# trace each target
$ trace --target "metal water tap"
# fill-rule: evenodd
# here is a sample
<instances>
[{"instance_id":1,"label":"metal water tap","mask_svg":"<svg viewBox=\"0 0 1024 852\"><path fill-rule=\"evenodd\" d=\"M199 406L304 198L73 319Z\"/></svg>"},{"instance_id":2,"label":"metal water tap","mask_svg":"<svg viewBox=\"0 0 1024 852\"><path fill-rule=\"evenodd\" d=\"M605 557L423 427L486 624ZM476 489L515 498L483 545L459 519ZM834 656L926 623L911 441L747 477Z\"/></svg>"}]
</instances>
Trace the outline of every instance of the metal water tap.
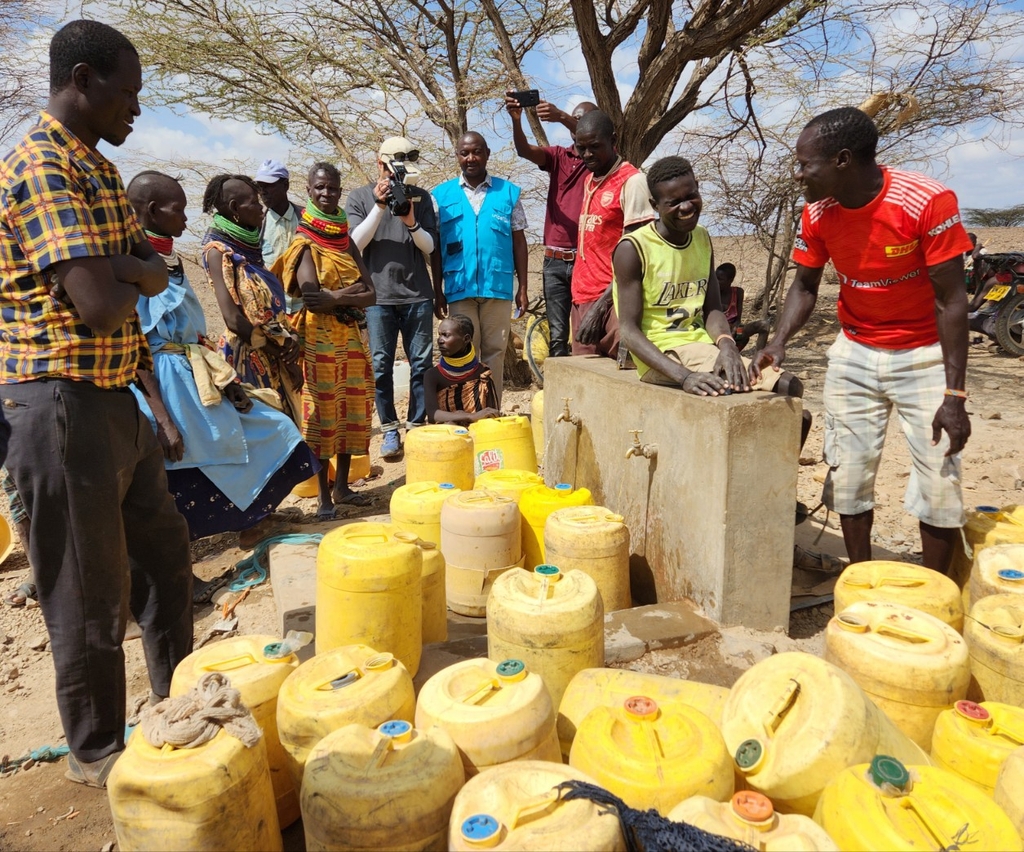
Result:
<instances>
[{"instance_id":1,"label":"metal water tap","mask_svg":"<svg viewBox=\"0 0 1024 852\"><path fill-rule=\"evenodd\" d=\"M556 419L556 424L562 422L567 422L577 427L580 425L580 420L579 415L571 413L569 408L569 404L572 400L572 398L563 398L563 409Z\"/></svg>"},{"instance_id":2,"label":"metal water tap","mask_svg":"<svg viewBox=\"0 0 1024 852\"><path fill-rule=\"evenodd\" d=\"M636 456L640 456L650 459L657 455L658 449L657 444L641 444L639 440L639 435L642 434L642 430L629 430L633 437L633 444L628 449L625 456L626 459Z\"/></svg>"}]
</instances>

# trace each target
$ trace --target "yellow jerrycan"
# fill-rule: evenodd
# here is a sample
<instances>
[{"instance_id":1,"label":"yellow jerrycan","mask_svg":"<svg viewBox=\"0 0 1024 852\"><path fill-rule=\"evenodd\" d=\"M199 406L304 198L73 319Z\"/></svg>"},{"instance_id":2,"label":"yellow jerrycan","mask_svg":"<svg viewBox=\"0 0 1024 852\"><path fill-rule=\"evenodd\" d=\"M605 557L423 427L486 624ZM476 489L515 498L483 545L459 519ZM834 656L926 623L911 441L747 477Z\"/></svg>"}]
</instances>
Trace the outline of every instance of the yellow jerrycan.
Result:
<instances>
[{"instance_id":1,"label":"yellow jerrycan","mask_svg":"<svg viewBox=\"0 0 1024 852\"><path fill-rule=\"evenodd\" d=\"M441 515L441 549L446 561L446 590L448 606L459 614L476 617L485 615L487 600L495 580L509 568L522 565L521 525L519 510L514 500L484 491L464 491L450 497L443 505Z\"/></svg>"},{"instance_id":2,"label":"yellow jerrycan","mask_svg":"<svg viewBox=\"0 0 1024 852\"><path fill-rule=\"evenodd\" d=\"M769 796L778 811L812 816L822 789L843 768L870 760L877 753L893 754L910 764L932 764L926 753L906 736L874 705L850 676L836 666L806 652L786 652L762 660L742 675L732 687L723 711L722 732L729 752L733 755L736 771L747 787Z\"/></svg>"},{"instance_id":3,"label":"yellow jerrycan","mask_svg":"<svg viewBox=\"0 0 1024 852\"><path fill-rule=\"evenodd\" d=\"M369 455L354 455L351 457L348 478L349 485L371 474L371 467ZM306 498L318 496L319 490L318 479L316 475L295 486L291 492L294 496ZM329 462L329 482L333 483L336 479L336 461L333 456Z\"/></svg>"},{"instance_id":4,"label":"yellow jerrycan","mask_svg":"<svg viewBox=\"0 0 1024 852\"><path fill-rule=\"evenodd\" d=\"M1022 841L1024 841L1024 747L1015 750L1004 762L1000 770L994 793L994 800L1004 811L1015 826Z\"/></svg>"},{"instance_id":5,"label":"yellow jerrycan","mask_svg":"<svg viewBox=\"0 0 1024 852\"><path fill-rule=\"evenodd\" d=\"M736 793L729 802L721 802L706 796L693 796L681 802L668 813L668 819L689 824L713 834L730 838L746 844L756 850L767 852L792 852L796 850L811 852L839 852L839 848L827 832L810 818L799 814L778 814L768 797L754 791L741 791Z\"/></svg>"},{"instance_id":6,"label":"yellow jerrycan","mask_svg":"<svg viewBox=\"0 0 1024 852\"><path fill-rule=\"evenodd\" d=\"M557 730L563 754L567 759L577 731L584 718L598 706L612 707L621 706L626 699L636 695L644 695L655 701L663 711L676 710L679 705L687 705L701 712L720 728L723 708L729 693L728 688L653 674L608 668L589 668L580 671L573 677L563 695L558 711Z\"/></svg>"},{"instance_id":7,"label":"yellow jerrycan","mask_svg":"<svg viewBox=\"0 0 1024 852\"><path fill-rule=\"evenodd\" d=\"M432 424L419 427L407 433L405 441L406 483L425 482L450 483L460 490L471 490L475 476L473 442L469 430L463 427L444 424Z\"/></svg>"},{"instance_id":8,"label":"yellow jerrycan","mask_svg":"<svg viewBox=\"0 0 1024 852\"><path fill-rule=\"evenodd\" d=\"M953 709L945 711L938 717L934 731L931 752L935 764L966 779L991 796L994 792L1000 768L1005 760L1017 749L1024 745L1024 709L996 702L977 703L965 700L956 702Z\"/></svg>"},{"instance_id":9,"label":"yellow jerrycan","mask_svg":"<svg viewBox=\"0 0 1024 852\"><path fill-rule=\"evenodd\" d=\"M421 550L422 560L421 594L422 600L422 643L426 644L446 641L447 637L447 610L445 580L446 567L444 558L435 542L422 540L412 533L399 531L394 534L396 539L416 546Z\"/></svg>"},{"instance_id":10,"label":"yellow jerrycan","mask_svg":"<svg viewBox=\"0 0 1024 852\"><path fill-rule=\"evenodd\" d=\"M913 608L886 602L861 601L853 604L831 619L827 626L825 659L847 672L868 696L900 730L926 751L930 749L935 721L940 713L966 697L970 679L970 663L968 645L953 628L936 618Z\"/></svg>"},{"instance_id":11,"label":"yellow jerrycan","mask_svg":"<svg viewBox=\"0 0 1024 852\"><path fill-rule=\"evenodd\" d=\"M595 780L571 767L545 761L528 760L491 767L469 780L456 797L451 816L448 848L454 852L475 852L482 849L548 852L624 852L627 848L617 816L613 812L586 799L567 801L558 798L557 785L569 781L597 784Z\"/></svg>"},{"instance_id":12,"label":"yellow jerrycan","mask_svg":"<svg viewBox=\"0 0 1024 852\"><path fill-rule=\"evenodd\" d=\"M242 703L246 705L264 733L265 745L280 825L284 829L299 818L298 789L288 768L287 756L280 741L277 725L277 701L281 686L300 664L294 653L278 657L280 638L268 635L249 635L224 639L195 651L180 662L173 673L170 689L170 698L184 695L194 688L202 676L210 672L220 672L228 678L232 687L239 691Z\"/></svg>"},{"instance_id":13,"label":"yellow jerrycan","mask_svg":"<svg viewBox=\"0 0 1024 852\"><path fill-rule=\"evenodd\" d=\"M632 604L629 573L630 535L622 516L600 506L580 506L559 509L551 513L545 522L543 540L546 561L565 571L580 570L592 577L597 584L606 612L630 608Z\"/></svg>"},{"instance_id":14,"label":"yellow jerrycan","mask_svg":"<svg viewBox=\"0 0 1024 852\"><path fill-rule=\"evenodd\" d=\"M868 561L849 565L841 574L835 585L835 613L839 613L854 603L862 601L883 601L911 607L934 616L949 625L959 633L963 633L964 611L960 590L950 578L933 570L915 564L887 561Z\"/></svg>"},{"instance_id":15,"label":"yellow jerrycan","mask_svg":"<svg viewBox=\"0 0 1024 852\"><path fill-rule=\"evenodd\" d=\"M1024 598L1013 593L987 596L972 606L964 634L969 647L971 659L971 680L968 696L973 701L995 701L1024 708Z\"/></svg>"},{"instance_id":16,"label":"yellow jerrycan","mask_svg":"<svg viewBox=\"0 0 1024 852\"><path fill-rule=\"evenodd\" d=\"M604 612L596 584L587 574L579 571L561 572L556 566L540 565L531 572L520 568L511 569L496 580L487 604L488 657L496 661L512 658L522 660L529 670L540 675L549 691L553 707L558 708L567 685L579 670L604 665Z\"/></svg>"},{"instance_id":17,"label":"yellow jerrycan","mask_svg":"<svg viewBox=\"0 0 1024 852\"><path fill-rule=\"evenodd\" d=\"M734 792L735 780L732 764L719 728L704 714L682 704L665 711L646 696L633 696L617 707L597 707L588 714L579 727L570 752L570 765L594 777L600 785L622 799L631 807L642 810L653 808L664 816L680 801L694 795L705 795L720 801L728 800Z\"/></svg>"},{"instance_id":18,"label":"yellow jerrycan","mask_svg":"<svg viewBox=\"0 0 1024 852\"><path fill-rule=\"evenodd\" d=\"M485 472L501 469L521 470L536 473L538 467L533 435L529 418L519 415L509 415L498 417L481 419L468 425L474 444L474 471L477 476Z\"/></svg>"},{"instance_id":19,"label":"yellow jerrycan","mask_svg":"<svg viewBox=\"0 0 1024 852\"><path fill-rule=\"evenodd\" d=\"M1001 507L994 506L978 506L975 510L967 512L967 520L963 529L965 539L969 550L959 547L955 547L949 575L962 588L969 591L969 578L972 572L973 562L981 551L988 547L999 544L1024 543L1024 505Z\"/></svg>"},{"instance_id":20,"label":"yellow jerrycan","mask_svg":"<svg viewBox=\"0 0 1024 852\"><path fill-rule=\"evenodd\" d=\"M513 761L535 759L561 762L555 727L555 715L548 692L539 675L528 671L520 660L508 660L497 663L488 660L474 659L457 663L435 674L421 688L417 702L415 723L422 730L436 724L449 732L459 749L468 778L488 767Z\"/></svg>"},{"instance_id":21,"label":"yellow jerrycan","mask_svg":"<svg viewBox=\"0 0 1024 852\"><path fill-rule=\"evenodd\" d=\"M531 487L523 493L519 506L522 516L522 543L525 559L524 566L530 570L540 564L545 564L544 532L547 519L554 511L568 507L589 505L593 504L591 493L587 488L573 489L569 483L559 483L552 488L542 485Z\"/></svg>"},{"instance_id":22,"label":"yellow jerrycan","mask_svg":"<svg viewBox=\"0 0 1024 852\"><path fill-rule=\"evenodd\" d=\"M539 390L531 399L530 414L530 422L538 464L542 466L546 448L544 430L543 414L544 406L544 397L543 390Z\"/></svg>"},{"instance_id":23,"label":"yellow jerrycan","mask_svg":"<svg viewBox=\"0 0 1024 852\"><path fill-rule=\"evenodd\" d=\"M868 764L858 764L842 771L825 787L813 817L845 852L874 852L878 850L935 850L971 849L1017 852L1022 849L1021 840L1009 818L991 798L955 774L933 766L908 766L890 756L878 755Z\"/></svg>"},{"instance_id":24,"label":"yellow jerrycan","mask_svg":"<svg viewBox=\"0 0 1024 852\"><path fill-rule=\"evenodd\" d=\"M148 743L139 728L129 738L126 749L113 767L107 781L107 793L119 851L128 852L176 852L189 849L198 852L277 852L283 848L274 792L267 759L266 736L261 737L251 749L222 729L212 740L193 748L154 747Z\"/></svg>"},{"instance_id":25,"label":"yellow jerrycan","mask_svg":"<svg viewBox=\"0 0 1024 852\"><path fill-rule=\"evenodd\" d=\"M450 483L424 482L415 482L399 487L393 492L390 502L391 525L397 530L412 533L422 540L433 542L440 547L441 537L441 528L440 519L442 506L445 500L460 490Z\"/></svg>"},{"instance_id":26,"label":"yellow jerrycan","mask_svg":"<svg viewBox=\"0 0 1024 852\"><path fill-rule=\"evenodd\" d=\"M391 525L372 522L360 522L335 528L325 535L318 549L316 590L317 612L316 652L321 653L343 645L364 644L397 657L414 677L417 672L422 651L422 554L418 546L395 538Z\"/></svg>"},{"instance_id":27,"label":"yellow jerrycan","mask_svg":"<svg viewBox=\"0 0 1024 852\"><path fill-rule=\"evenodd\" d=\"M543 479L539 474L530 471L511 469L496 469L477 475L473 490L483 490L511 499L518 505L525 490L536 485L543 485Z\"/></svg>"},{"instance_id":28,"label":"yellow jerrycan","mask_svg":"<svg viewBox=\"0 0 1024 852\"><path fill-rule=\"evenodd\" d=\"M325 736L311 751L305 769L302 787L302 812L307 852L340 852L344 850L399 850L406 852L445 849L452 804L466 777L453 739L443 729L417 730L406 720L391 720L375 728L357 724L347 726Z\"/></svg>"},{"instance_id":29,"label":"yellow jerrycan","mask_svg":"<svg viewBox=\"0 0 1024 852\"><path fill-rule=\"evenodd\" d=\"M406 668L389 653L382 654L365 645L347 645L324 652L301 664L284 682L278 695L277 722L280 739L286 755L288 768L299 791L307 757L313 746L329 733L351 724L374 726L393 719L414 720L415 697L412 679Z\"/></svg>"},{"instance_id":30,"label":"yellow jerrycan","mask_svg":"<svg viewBox=\"0 0 1024 852\"><path fill-rule=\"evenodd\" d=\"M1024 596L1024 544L1004 544L988 547L978 552L975 558L969 585L971 603L993 594L1015 594Z\"/></svg>"}]
</instances>

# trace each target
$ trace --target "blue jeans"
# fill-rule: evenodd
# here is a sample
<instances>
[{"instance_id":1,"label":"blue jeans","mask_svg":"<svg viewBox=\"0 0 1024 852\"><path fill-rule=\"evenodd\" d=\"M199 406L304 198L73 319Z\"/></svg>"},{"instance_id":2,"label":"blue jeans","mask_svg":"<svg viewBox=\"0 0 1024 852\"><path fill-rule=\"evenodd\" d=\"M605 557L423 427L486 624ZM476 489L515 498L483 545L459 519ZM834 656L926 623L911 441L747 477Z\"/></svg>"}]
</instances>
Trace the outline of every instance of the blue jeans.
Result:
<instances>
[{"instance_id":1,"label":"blue jeans","mask_svg":"<svg viewBox=\"0 0 1024 852\"><path fill-rule=\"evenodd\" d=\"M410 393L407 422L420 425L426 422L426 408L424 394L424 375L431 368L433 357L433 303L429 300L411 304L370 306L366 311L376 388L375 393L376 410L383 432L398 430L400 424L395 406L394 395L393 371L399 333L410 365Z\"/></svg>"},{"instance_id":2,"label":"blue jeans","mask_svg":"<svg viewBox=\"0 0 1024 852\"><path fill-rule=\"evenodd\" d=\"M543 286L550 337L549 354L555 357L570 355L569 334L569 318L571 306L571 283L574 261L567 261L556 258L545 258L543 264Z\"/></svg>"}]
</instances>

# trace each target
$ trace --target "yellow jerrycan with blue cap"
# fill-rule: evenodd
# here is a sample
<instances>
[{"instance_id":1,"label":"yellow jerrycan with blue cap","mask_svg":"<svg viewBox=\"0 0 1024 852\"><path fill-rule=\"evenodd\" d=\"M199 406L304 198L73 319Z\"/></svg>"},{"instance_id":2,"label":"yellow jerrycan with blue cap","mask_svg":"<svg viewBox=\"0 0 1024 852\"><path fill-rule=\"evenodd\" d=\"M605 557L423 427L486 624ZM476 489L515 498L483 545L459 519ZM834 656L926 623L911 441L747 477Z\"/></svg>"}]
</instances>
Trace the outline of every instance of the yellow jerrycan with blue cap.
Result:
<instances>
[{"instance_id":1,"label":"yellow jerrycan with blue cap","mask_svg":"<svg viewBox=\"0 0 1024 852\"><path fill-rule=\"evenodd\" d=\"M1004 507L984 505L967 512L967 519L962 531L967 548L955 546L949 575L964 591L969 599L969 579L973 569L973 562L981 551L993 545L1017 543L1024 544L1024 505L1012 505ZM965 602L965 609L969 608L971 602L968 598Z\"/></svg>"},{"instance_id":2,"label":"yellow jerrycan with blue cap","mask_svg":"<svg viewBox=\"0 0 1024 852\"><path fill-rule=\"evenodd\" d=\"M600 785L625 801L628 806L641 810L655 809L664 816L680 801L694 795L705 795L722 802L733 795L735 782L732 763L722 736L714 722L695 709L682 705L664 710L646 696L633 696L617 707L597 707L588 714L579 727L570 752L570 765L594 777Z\"/></svg>"},{"instance_id":3,"label":"yellow jerrycan with blue cap","mask_svg":"<svg viewBox=\"0 0 1024 852\"><path fill-rule=\"evenodd\" d=\"M926 567L908 563L877 560L851 564L842 572L834 587L834 611L838 614L852 604L863 601L878 601L898 604L914 608L940 619L959 633L963 633L964 611L960 590L950 578Z\"/></svg>"},{"instance_id":4,"label":"yellow jerrycan with blue cap","mask_svg":"<svg viewBox=\"0 0 1024 852\"><path fill-rule=\"evenodd\" d=\"M404 720L391 720L375 728L354 723L325 736L310 753L302 783L302 812L307 852L335 852L363 850L445 850L452 804L465 779L458 752L450 736L439 727L420 731Z\"/></svg>"},{"instance_id":5,"label":"yellow jerrycan with blue cap","mask_svg":"<svg viewBox=\"0 0 1024 852\"><path fill-rule=\"evenodd\" d=\"M996 702L977 703L967 700L957 701L952 710L943 711L936 721L931 750L932 757L937 766L957 774L988 794L993 795L1001 766L1015 750L1024 746L1024 709Z\"/></svg>"},{"instance_id":6,"label":"yellow jerrycan with blue cap","mask_svg":"<svg viewBox=\"0 0 1024 852\"><path fill-rule=\"evenodd\" d=\"M581 571L563 572L553 565L539 565L532 571L516 567L503 574L495 582L486 607L489 658L498 661L510 658L522 660L529 670L540 675L549 691L553 706L557 708L570 681L582 669L604 665L604 612L600 595L593 579Z\"/></svg>"},{"instance_id":7,"label":"yellow jerrycan with blue cap","mask_svg":"<svg viewBox=\"0 0 1024 852\"><path fill-rule=\"evenodd\" d=\"M283 844L267 758L267 735L262 736L251 749L222 729L205 744L190 748L156 747L149 744L140 729L135 730L107 778L107 795L119 850L126 852L175 852L192 849L201 852L281 852Z\"/></svg>"},{"instance_id":8,"label":"yellow jerrycan with blue cap","mask_svg":"<svg viewBox=\"0 0 1024 852\"><path fill-rule=\"evenodd\" d=\"M898 728L924 750L930 749L935 721L943 710L951 709L955 701L966 698L970 680L970 661L967 643L952 627L931 615L909 607L881 601L860 601L849 606L830 620L827 626L825 659L845 670Z\"/></svg>"},{"instance_id":9,"label":"yellow jerrycan with blue cap","mask_svg":"<svg viewBox=\"0 0 1024 852\"><path fill-rule=\"evenodd\" d=\"M583 798L567 801L559 797L558 785L570 781L597 784L593 778L569 766L545 761L528 760L491 767L469 780L456 797L451 816L448 848L454 852L472 852L485 849L548 852L625 852L627 847L617 815L609 809Z\"/></svg>"},{"instance_id":10,"label":"yellow jerrycan with blue cap","mask_svg":"<svg viewBox=\"0 0 1024 852\"><path fill-rule=\"evenodd\" d=\"M1024 708L1024 598L1015 594L998 594L983 598L972 607L965 629L965 638L969 646L971 661L971 681L967 697L977 702L995 701Z\"/></svg>"},{"instance_id":11,"label":"yellow jerrycan with blue cap","mask_svg":"<svg viewBox=\"0 0 1024 852\"><path fill-rule=\"evenodd\" d=\"M513 761L537 759L562 762L555 727L555 713L547 690L540 676L532 672L519 660L494 661L474 659L454 664L434 675L421 688L417 702L415 724L422 730L436 724L449 732L459 749L468 778L489 767Z\"/></svg>"},{"instance_id":12,"label":"yellow jerrycan with blue cap","mask_svg":"<svg viewBox=\"0 0 1024 852\"><path fill-rule=\"evenodd\" d=\"M445 500L461 490L451 483L445 482L420 481L407 484L396 489L392 495L389 508L392 526L397 530L412 533L422 540L433 542L440 547L441 537L441 510Z\"/></svg>"},{"instance_id":13,"label":"yellow jerrycan with blue cap","mask_svg":"<svg viewBox=\"0 0 1024 852\"><path fill-rule=\"evenodd\" d=\"M868 763L854 765L840 772L822 792L814 818L845 852L976 849L1021 852L1021 839L1009 818L991 798L955 774L933 766L908 765L888 755L877 755Z\"/></svg>"},{"instance_id":14,"label":"yellow jerrycan with blue cap","mask_svg":"<svg viewBox=\"0 0 1024 852\"><path fill-rule=\"evenodd\" d=\"M309 750L326 735L349 724L376 726L388 720L401 719L412 722L415 711L415 697L412 679L405 667L391 653L380 653L367 645L347 645L324 652L303 663L290 674L280 688L277 705L277 727L289 770L298 791Z\"/></svg>"},{"instance_id":15,"label":"yellow jerrycan with blue cap","mask_svg":"<svg viewBox=\"0 0 1024 852\"><path fill-rule=\"evenodd\" d=\"M996 594L1015 594L1024 597L1024 544L1001 544L985 548L976 555L969 585L971 602L973 603L985 597Z\"/></svg>"},{"instance_id":16,"label":"yellow jerrycan with blue cap","mask_svg":"<svg viewBox=\"0 0 1024 852\"><path fill-rule=\"evenodd\" d=\"M316 591L316 651L321 653L343 645L364 644L396 656L415 677L422 652L422 552L416 545L396 538L392 525L366 521L337 527L325 535L318 548Z\"/></svg>"},{"instance_id":17,"label":"yellow jerrycan with blue cap","mask_svg":"<svg viewBox=\"0 0 1024 852\"><path fill-rule=\"evenodd\" d=\"M895 726L845 671L819 657L803 652L785 652L759 662L741 676L731 689L722 714L722 733L743 785L769 796L778 811L812 816L822 790L843 768L868 761L878 753L888 753L909 764L932 764L927 754Z\"/></svg>"},{"instance_id":18,"label":"yellow jerrycan with blue cap","mask_svg":"<svg viewBox=\"0 0 1024 852\"><path fill-rule=\"evenodd\" d=\"M795 850L814 852L839 852L839 847L826 831L810 818L799 814L778 814L769 798L754 791L739 791L726 803L704 796L695 796L682 801L668 813L668 819L689 824L715 835L731 838L757 850L768 852L791 852Z\"/></svg>"},{"instance_id":19,"label":"yellow jerrycan with blue cap","mask_svg":"<svg viewBox=\"0 0 1024 852\"><path fill-rule=\"evenodd\" d=\"M450 483L460 490L471 490L475 476L474 463L473 439L468 429L448 424L431 424L418 427L408 432L405 439L404 458L406 465L406 483L425 482Z\"/></svg>"},{"instance_id":20,"label":"yellow jerrycan with blue cap","mask_svg":"<svg viewBox=\"0 0 1024 852\"><path fill-rule=\"evenodd\" d=\"M529 418L519 415L508 415L497 417L479 419L468 426L474 442L474 471L477 476L485 472L503 469L519 470L537 473L538 467L533 435Z\"/></svg>"},{"instance_id":21,"label":"yellow jerrycan with blue cap","mask_svg":"<svg viewBox=\"0 0 1024 852\"><path fill-rule=\"evenodd\" d=\"M535 472L525 470L507 469L497 469L479 474L476 478L474 489L486 491L511 499L518 505L526 489L537 485L543 485L543 478Z\"/></svg>"},{"instance_id":22,"label":"yellow jerrycan with blue cap","mask_svg":"<svg viewBox=\"0 0 1024 852\"><path fill-rule=\"evenodd\" d=\"M220 672L226 676L263 731L280 826L285 828L299 818L298 789L288 768L287 756L281 744L277 726L277 704L279 692L284 682L300 665L294 653L281 654L281 639L268 635L249 635L227 638L197 650L180 662L174 671L170 687L170 697L179 697L194 688L202 676L210 672Z\"/></svg>"},{"instance_id":23,"label":"yellow jerrycan with blue cap","mask_svg":"<svg viewBox=\"0 0 1024 852\"><path fill-rule=\"evenodd\" d=\"M530 488L523 493L519 506L522 516L522 542L525 558L524 567L531 570L538 565L545 563L544 535L547 519L552 513L563 508L593 504L591 492L585 488L574 489L569 483L559 483L552 488L541 484Z\"/></svg>"},{"instance_id":24,"label":"yellow jerrycan with blue cap","mask_svg":"<svg viewBox=\"0 0 1024 852\"><path fill-rule=\"evenodd\" d=\"M1015 826L1023 843L1024 841L1024 746L1014 750L1004 762L999 773L994 793L994 800L1004 811Z\"/></svg>"}]
</instances>

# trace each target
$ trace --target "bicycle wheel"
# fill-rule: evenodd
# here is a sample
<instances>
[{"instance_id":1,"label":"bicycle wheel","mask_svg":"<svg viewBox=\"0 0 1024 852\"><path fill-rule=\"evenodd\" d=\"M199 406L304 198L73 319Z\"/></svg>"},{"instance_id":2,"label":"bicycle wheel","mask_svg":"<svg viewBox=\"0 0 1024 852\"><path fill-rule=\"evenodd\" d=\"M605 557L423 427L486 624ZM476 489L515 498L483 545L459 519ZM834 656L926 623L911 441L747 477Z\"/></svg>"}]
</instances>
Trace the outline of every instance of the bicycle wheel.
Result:
<instances>
[{"instance_id":1,"label":"bicycle wheel","mask_svg":"<svg viewBox=\"0 0 1024 852\"><path fill-rule=\"evenodd\" d=\"M550 335L548 321L545 316L535 316L529 321L524 342L524 352L538 387L543 388L543 365L549 353Z\"/></svg>"}]
</instances>

